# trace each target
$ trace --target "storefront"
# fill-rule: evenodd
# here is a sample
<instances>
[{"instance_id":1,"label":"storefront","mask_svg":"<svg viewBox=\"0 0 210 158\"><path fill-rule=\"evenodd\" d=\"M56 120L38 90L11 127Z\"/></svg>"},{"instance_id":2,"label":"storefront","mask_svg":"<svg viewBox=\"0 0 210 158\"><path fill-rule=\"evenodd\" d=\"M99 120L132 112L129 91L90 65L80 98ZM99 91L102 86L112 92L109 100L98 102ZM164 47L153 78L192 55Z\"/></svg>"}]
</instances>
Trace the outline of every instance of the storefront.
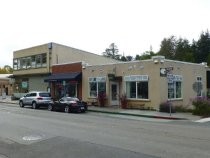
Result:
<instances>
[{"instance_id":1,"label":"storefront","mask_svg":"<svg viewBox=\"0 0 210 158\"><path fill-rule=\"evenodd\" d=\"M64 96L76 97L81 98L81 88L82 84L81 81L82 73L80 72L74 72L70 73L63 73L53 74L49 76L49 77L45 79L45 82L49 82L49 91L50 91L53 98L60 98Z\"/></svg>"}]
</instances>

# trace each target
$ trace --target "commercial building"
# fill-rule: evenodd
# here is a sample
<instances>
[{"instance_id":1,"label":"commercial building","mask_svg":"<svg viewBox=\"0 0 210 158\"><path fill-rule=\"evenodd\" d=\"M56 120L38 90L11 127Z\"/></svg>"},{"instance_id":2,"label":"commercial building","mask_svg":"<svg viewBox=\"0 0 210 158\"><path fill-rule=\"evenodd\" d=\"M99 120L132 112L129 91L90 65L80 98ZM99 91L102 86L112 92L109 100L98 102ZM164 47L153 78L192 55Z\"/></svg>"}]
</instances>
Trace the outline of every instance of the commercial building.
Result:
<instances>
[{"instance_id":1,"label":"commercial building","mask_svg":"<svg viewBox=\"0 0 210 158\"><path fill-rule=\"evenodd\" d=\"M202 96L206 95L207 91L207 85L206 87L207 80L206 76L207 72L207 67L206 63L198 64L178 61L170 60L165 59L163 56L153 56L152 59L140 61L135 61L122 63L112 64L103 64L92 66L87 66L82 70L83 75L82 80L83 100L90 102L96 102L98 94L102 92L106 94L106 102L105 106L121 106L120 99L122 96L126 95L128 103L128 108L139 108L158 109L161 102L171 101L174 105L191 106L191 99L197 96Z\"/></svg>"},{"instance_id":2,"label":"commercial building","mask_svg":"<svg viewBox=\"0 0 210 158\"><path fill-rule=\"evenodd\" d=\"M66 46L55 43L48 43L42 45L36 46L29 48L16 51L13 52L13 70L13 76L15 80L14 86L15 85L14 91L15 95L20 95L29 91L37 90L42 91L50 91L50 87L49 82L43 81L50 76L52 72L52 66L57 64L61 64L75 62L82 62L83 65L91 65L111 63L116 63L116 60L114 60L98 55L81 50Z\"/></svg>"}]
</instances>

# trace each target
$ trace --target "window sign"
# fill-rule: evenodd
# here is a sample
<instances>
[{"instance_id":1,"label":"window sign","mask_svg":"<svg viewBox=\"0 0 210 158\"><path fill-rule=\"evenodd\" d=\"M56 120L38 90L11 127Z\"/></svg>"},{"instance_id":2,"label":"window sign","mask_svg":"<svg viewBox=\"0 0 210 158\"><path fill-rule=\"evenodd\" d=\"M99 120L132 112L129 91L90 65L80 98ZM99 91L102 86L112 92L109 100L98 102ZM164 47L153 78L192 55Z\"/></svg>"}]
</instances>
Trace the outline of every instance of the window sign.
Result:
<instances>
[{"instance_id":1,"label":"window sign","mask_svg":"<svg viewBox=\"0 0 210 158\"><path fill-rule=\"evenodd\" d=\"M28 82L27 81L23 81L22 84L22 88L27 88L28 86Z\"/></svg>"},{"instance_id":2,"label":"window sign","mask_svg":"<svg viewBox=\"0 0 210 158\"><path fill-rule=\"evenodd\" d=\"M124 81L148 81L148 75L132 75L130 76L124 76Z\"/></svg>"},{"instance_id":3,"label":"window sign","mask_svg":"<svg viewBox=\"0 0 210 158\"><path fill-rule=\"evenodd\" d=\"M90 77L89 80L89 82L106 82L106 77Z\"/></svg>"}]
</instances>

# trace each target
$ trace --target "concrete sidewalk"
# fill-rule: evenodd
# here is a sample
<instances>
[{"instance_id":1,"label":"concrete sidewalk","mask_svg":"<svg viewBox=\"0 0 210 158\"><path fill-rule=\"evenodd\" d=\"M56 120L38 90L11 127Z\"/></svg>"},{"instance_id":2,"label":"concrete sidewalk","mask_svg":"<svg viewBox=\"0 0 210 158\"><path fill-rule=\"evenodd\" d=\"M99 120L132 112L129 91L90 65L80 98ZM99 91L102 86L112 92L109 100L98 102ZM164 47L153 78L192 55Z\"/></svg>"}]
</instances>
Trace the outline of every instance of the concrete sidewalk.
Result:
<instances>
[{"instance_id":1,"label":"concrete sidewalk","mask_svg":"<svg viewBox=\"0 0 210 158\"><path fill-rule=\"evenodd\" d=\"M155 111L148 110L124 109L119 108L115 107L105 107L89 106L88 109L88 111L93 112L107 113L112 114L125 115L130 116L143 117L152 118L161 119L178 120L188 120L195 121L200 119L201 117L193 115L190 113L171 113L167 113Z\"/></svg>"},{"instance_id":2,"label":"concrete sidewalk","mask_svg":"<svg viewBox=\"0 0 210 158\"><path fill-rule=\"evenodd\" d=\"M88 111L92 112L105 113L121 115L134 116L139 117L143 117L161 119L178 120L188 120L195 121L201 119L201 117L193 115L190 113L182 113L176 112L178 113L173 113L170 115L169 113L165 113L156 111L146 110L126 109L122 109L118 107L104 107L92 106L88 106ZM18 100L11 100L11 97L9 96L5 97L7 98L2 98L0 95L0 102L14 104L18 104Z\"/></svg>"}]
</instances>

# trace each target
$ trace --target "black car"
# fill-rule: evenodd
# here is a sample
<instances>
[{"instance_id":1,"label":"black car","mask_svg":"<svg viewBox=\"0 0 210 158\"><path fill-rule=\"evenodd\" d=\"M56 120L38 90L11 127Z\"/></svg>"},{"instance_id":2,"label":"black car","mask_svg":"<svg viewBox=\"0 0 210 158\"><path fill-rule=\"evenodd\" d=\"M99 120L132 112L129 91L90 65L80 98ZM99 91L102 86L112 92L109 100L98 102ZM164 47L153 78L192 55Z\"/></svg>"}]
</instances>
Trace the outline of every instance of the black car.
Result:
<instances>
[{"instance_id":1,"label":"black car","mask_svg":"<svg viewBox=\"0 0 210 158\"><path fill-rule=\"evenodd\" d=\"M87 108L87 103L79 100L78 98L72 97L63 97L57 101L51 101L48 106L48 110L51 111L63 111L67 113L72 112L86 112Z\"/></svg>"}]
</instances>

